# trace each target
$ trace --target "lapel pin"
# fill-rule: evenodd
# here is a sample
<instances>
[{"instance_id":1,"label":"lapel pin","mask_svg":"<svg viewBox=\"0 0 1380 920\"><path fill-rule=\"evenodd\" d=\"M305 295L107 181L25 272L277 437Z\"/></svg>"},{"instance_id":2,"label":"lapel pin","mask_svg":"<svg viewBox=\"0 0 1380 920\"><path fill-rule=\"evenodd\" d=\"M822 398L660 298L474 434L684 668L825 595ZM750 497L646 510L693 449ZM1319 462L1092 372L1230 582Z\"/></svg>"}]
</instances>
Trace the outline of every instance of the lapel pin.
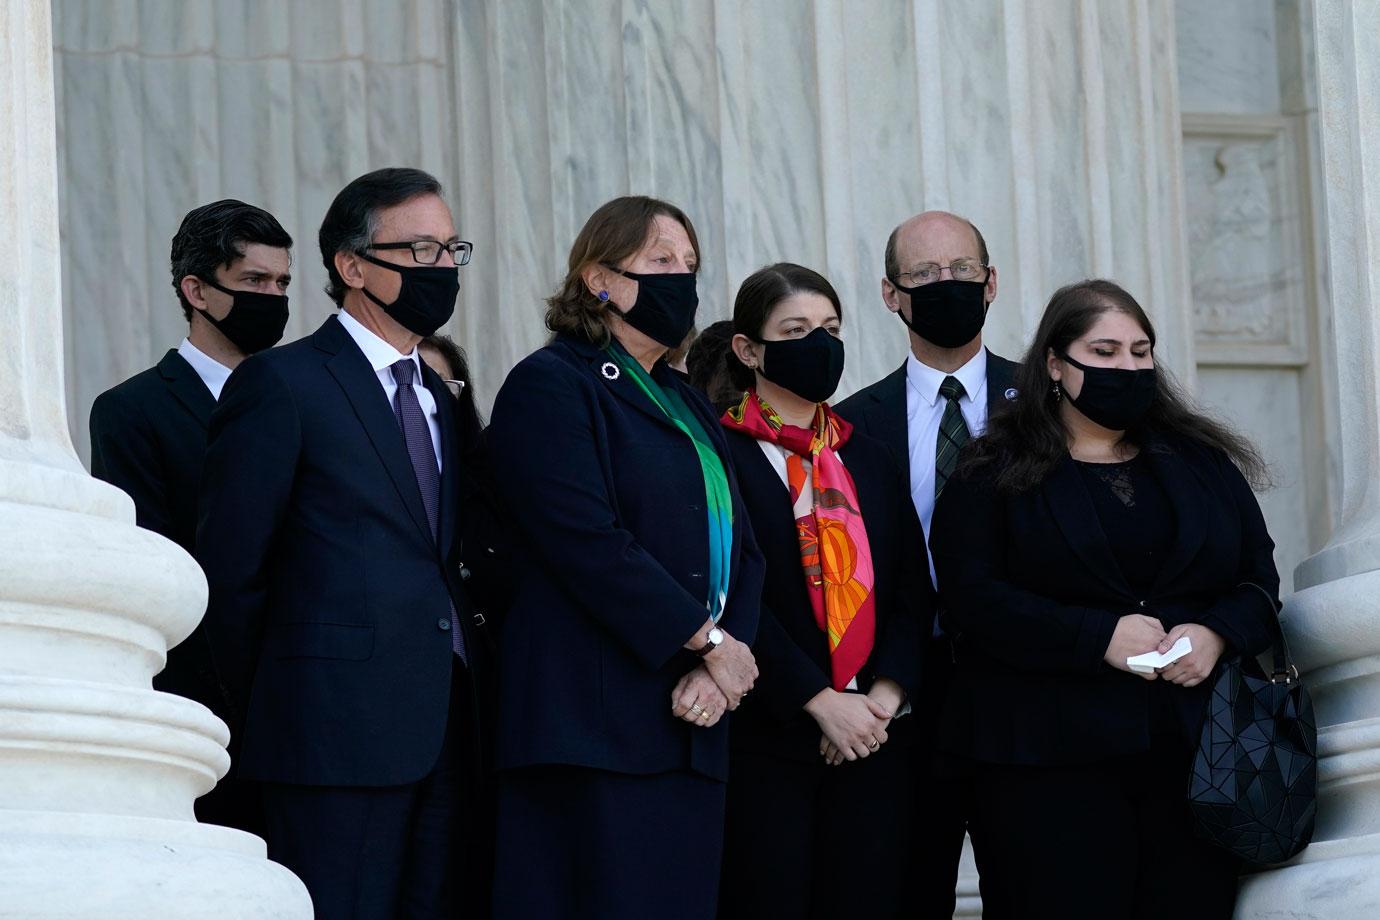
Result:
<instances>
[{"instance_id":1,"label":"lapel pin","mask_svg":"<svg viewBox=\"0 0 1380 920\"><path fill-rule=\"evenodd\" d=\"M1015 387L1005 389L1004 395L1005 399L1009 401L1015 400L1018 395L1018 391Z\"/></svg>"},{"instance_id":2,"label":"lapel pin","mask_svg":"<svg viewBox=\"0 0 1380 920\"><path fill-rule=\"evenodd\" d=\"M618 366L613 362L606 362L601 365L600 371L602 376L609 381L615 381L621 376L621 372Z\"/></svg>"}]
</instances>

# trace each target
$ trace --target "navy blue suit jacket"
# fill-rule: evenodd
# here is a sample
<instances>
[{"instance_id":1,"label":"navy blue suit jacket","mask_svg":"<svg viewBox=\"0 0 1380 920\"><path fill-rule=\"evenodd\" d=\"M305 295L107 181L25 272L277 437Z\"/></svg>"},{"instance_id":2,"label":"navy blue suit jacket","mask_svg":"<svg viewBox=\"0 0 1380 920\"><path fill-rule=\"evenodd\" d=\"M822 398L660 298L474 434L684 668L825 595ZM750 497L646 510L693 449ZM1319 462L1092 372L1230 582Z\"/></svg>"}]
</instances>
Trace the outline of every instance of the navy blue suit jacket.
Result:
<instances>
[{"instance_id":1,"label":"navy blue suit jacket","mask_svg":"<svg viewBox=\"0 0 1380 920\"><path fill-rule=\"evenodd\" d=\"M763 595L763 613L754 650L761 673L755 689L734 715L733 747L814 763L819 761L820 728L802 706L832 682L827 638L814 619L801 566L799 542L787 488L755 438L732 430L726 435L757 540L767 564ZM920 525L909 499L909 491L884 444L856 431L839 453L854 482L872 556L877 623L873 651L858 678L859 689L865 693L879 676L897 681L911 700L919 694L924 649L933 628L933 592L928 576ZM893 723L905 736L908 721Z\"/></svg>"},{"instance_id":2,"label":"navy blue suit jacket","mask_svg":"<svg viewBox=\"0 0 1380 920\"><path fill-rule=\"evenodd\" d=\"M1167 631L1183 623L1200 623L1222 635L1230 653L1257 654L1269 646L1273 611L1257 590L1242 584L1253 581L1277 600L1279 582L1271 540L1257 502L1242 475L1223 453L1187 441L1158 442L1144 448L1152 469L1171 501L1177 532L1151 591L1138 595L1122 575L1077 466L1067 456L1040 486L1013 496L996 491L989 473L951 478L937 504L931 542L946 630L953 637L959 663L941 728L941 743L950 751L985 762L1053 765L1090 762L1149 749L1154 695L1160 693L1185 742L1196 743L1211 680L1190 689L1145 679L1111 667L1102 660L1120 616L1136 613L1157 617Z\"/></svg>"},{"instance_id":3,"label":"navy blue suit jacket","mask_svg":"<svg viewBox=\"0 0 1380 920\"><path fill-rule=\"evenodd\" d=\"M134 501L137 525L160 534L192 553L195 541L197 493L205 453L208 421L217 401L191 365L175 350L169 350L155 367L147 369L101 394L93 404L89 420L92 475L125 491ZM216 710L220 702L204 626L199 624L183 642L169 651L165 668L152 679L154 688L192 699Z\"/></svg>"},{"instance_id":4,"label":"navy blue suit jacket","mask_svg":"<svg viewBox=\"0 0 1380 920\"><path fill-rule=\"evenodd\" d=\"M469 678L483 665L454 556L458 530L461 452L449 395L439 377L423 364L423 380L436 399L443 443L439 540L433 539L400 428L375 371L334 315L309 337L250 357L232 375L211 420L201 495L197 553L211 590L206 625L234 729L243 731L239 773L248 779L310 785L399 785L422 779L437 761L447 722L452 664L449 603L454 602L471 651Z\"/></svg>"},{"instance_id":5,"label":"navy blue suit jacket","mask_svg":"<svg viewBox=\"0 0 1380 920\"><path fill-rule=\"evenodd\" d=\"M560 763L640 775L687 769L718 779L726 776L728 717L712 728L693 727L671 715L671 690L699 661L681 648L706 621L708 554L704 482L692 443L602 350L563 335L515 366L498 395L488 430L495 476L520 534L516 592L503 630L498 757L500 768ZM694 410L725 461L735 502L730 591L721 626L737 639L751 644L757 628L763 568L737 489L720 426L705 397L659 364L652 373L661 386L675 389Z\"/></svg>"},{"instance_id":6,"label":"navy blue suit jacket","mask_svg":"<svg viewBox=\"0 0 1380 920\"><path fill-rule=\"evenodd\" d=\"M910 450L908 432L906 387L907 381L906 362L894 372L858 391L834 407L836 412L855 426L856 430L886 444L899 466L906 474L907 490L910 482ZM989 415L1000 410L1017 395L1013 387L1015 373L1018 367L1016 363L987 351L987 403Z\"/></svg>"}]
</instances>

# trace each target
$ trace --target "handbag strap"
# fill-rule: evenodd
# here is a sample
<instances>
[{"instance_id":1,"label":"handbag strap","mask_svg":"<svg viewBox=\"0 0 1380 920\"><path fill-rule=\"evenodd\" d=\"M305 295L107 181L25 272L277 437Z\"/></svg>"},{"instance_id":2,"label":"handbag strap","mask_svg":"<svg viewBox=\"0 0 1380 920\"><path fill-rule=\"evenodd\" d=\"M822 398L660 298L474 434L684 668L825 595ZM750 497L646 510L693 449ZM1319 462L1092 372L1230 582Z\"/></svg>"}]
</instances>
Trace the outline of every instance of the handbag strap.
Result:
<instances>
[{"instance_id":1,"label":"handbag strap","mask_svg":"<svg viewBox=\"0 0 1380 920\"><path fill-rule=\"evenodd\" d=\"M1256 583L1248 581L1242 583L1237 587L1251 587L1260 593L1271 610L1270 623L1273 635L1272 649L1273 659L1273 669L1270 679L1272 683L1296 683L1300 678L1298 669L1293 663L1278 614L1282 608L1282 602L1278 603L1263 587Z\"/></svg>"}]
</instances>

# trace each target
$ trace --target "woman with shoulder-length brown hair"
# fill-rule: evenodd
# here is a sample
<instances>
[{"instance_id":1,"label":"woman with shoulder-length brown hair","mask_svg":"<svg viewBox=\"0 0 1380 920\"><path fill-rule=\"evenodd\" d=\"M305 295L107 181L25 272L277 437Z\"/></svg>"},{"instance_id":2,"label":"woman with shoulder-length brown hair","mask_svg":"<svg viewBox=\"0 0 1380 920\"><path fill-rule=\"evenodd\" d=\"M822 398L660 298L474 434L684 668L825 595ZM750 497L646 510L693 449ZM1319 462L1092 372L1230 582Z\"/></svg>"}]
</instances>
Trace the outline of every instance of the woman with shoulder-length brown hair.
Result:
<instances>
[{"instance_id":1,"label":"woman with shoulder-length brown hair","mask_svg":"<svg viewBox=\"0 0 1380 920\"><path fill-rule=\"evenodd\" d=\"M517 587L504 628L498 748L500 779L495 916L502 918L711 918L715 915L728 755L728 718L757 676L753 653L763 573L714 411L703 397L666 366L664 355L682 341L694 320L699 249L693 226L680 208L636 195L610 201L592 214L572 246L566 278L547 304L552 342L517 364L496 397L489 433L495 475L519 535Z\"/></svg>"},{"instance_id":2,"label":"woman with shoulder-length brown hair","mask_svg":"<svg viewBox=\"0 0 1380 920\"><path fill-rule=\"evenodd\" d=\"M1194 836L1187 799L1190 770L1212 677L1226 655L1256 655L1269 646L1279 584L1271 539L1249 482L1263 483L1267 473L1254 447L1227 427L1203 415L1183 397L1155 356L1155 328L1133 296L1112 282L1092 279L1054 293L1016 378L1020 397L972 443L937 504L931 542L945 629L955 637L956 673L940 732L940 746L973 774L976 806L970 832L982 858L984 918L1161 918L1229 920L1234 910L1237 868L1231 855ZM1170 653L1183 640L1185 655L1141 674L1127 660L1149 652Z\"/></svg>"}]
</instances>

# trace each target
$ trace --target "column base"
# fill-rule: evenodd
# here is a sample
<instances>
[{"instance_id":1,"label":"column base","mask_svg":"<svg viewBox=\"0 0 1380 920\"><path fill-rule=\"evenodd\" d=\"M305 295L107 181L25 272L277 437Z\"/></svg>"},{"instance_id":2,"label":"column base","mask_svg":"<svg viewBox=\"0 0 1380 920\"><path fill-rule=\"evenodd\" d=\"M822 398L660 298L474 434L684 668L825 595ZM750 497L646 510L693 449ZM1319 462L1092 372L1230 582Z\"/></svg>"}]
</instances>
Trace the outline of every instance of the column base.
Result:
<instances>
[{"instance_id":1,"label":"column base","mask_svg":"<svg viewBox=\"0 0 1380 920\"><path fill-rule=\"evenodd\" d=\"M1380 834L1314 843L1296 861L1284 867L1243 877L1235 915L1238 920L1355 920L1380 916L1380 838Z\"/></svg>"},{"instance_id":2,"label":"column base","mask_svg":"<svg viewBox=\"0 0 1380 920\"><path fill-rule=\"evenodd\" d=\"M978 920L982 915L982 904L979 892L979 880L970 836L965 836L963 851L959 868L957 884L954 916L955 920L965 920L971 918Z\"/></svg>"},{"instance_id":3,"label":"column base","mask_svg":"<svg viewBox=\"0 0 1380 920\"><path fill-rule=\"evenodd\" d=\"M178 920L310 920L314 912L306 888L286 868L267 860L261 839L232 829L167 819L7 811L0 814L0 917L33 920L147 920L154 917Z\"/></svg>"}]
</instances>

